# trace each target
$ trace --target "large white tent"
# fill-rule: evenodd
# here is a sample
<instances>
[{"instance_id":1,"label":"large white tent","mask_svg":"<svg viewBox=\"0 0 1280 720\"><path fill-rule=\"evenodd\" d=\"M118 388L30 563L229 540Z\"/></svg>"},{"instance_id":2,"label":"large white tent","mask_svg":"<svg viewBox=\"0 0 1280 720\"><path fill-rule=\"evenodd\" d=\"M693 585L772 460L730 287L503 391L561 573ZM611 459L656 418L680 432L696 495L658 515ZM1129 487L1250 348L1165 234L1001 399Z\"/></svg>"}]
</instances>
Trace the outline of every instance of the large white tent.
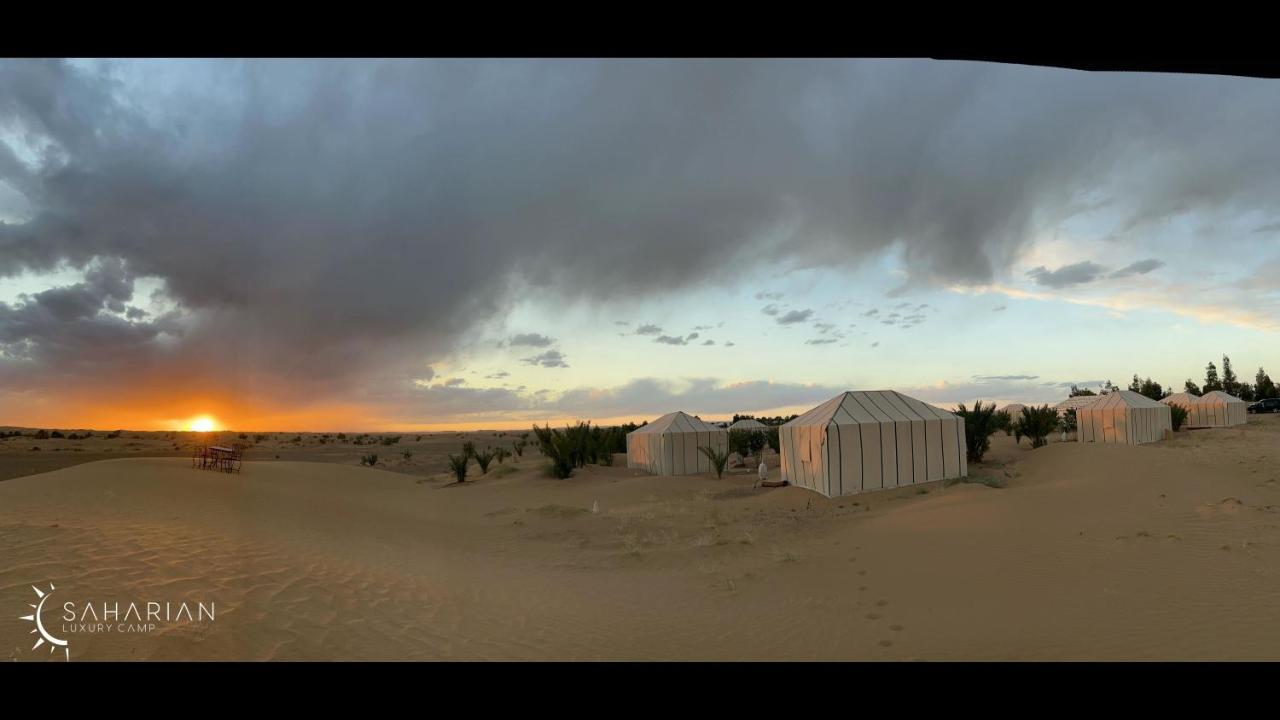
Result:
<instances>
[{"instance_id":1,"label":"large white tent","mask_svg":"<svg viewBox=\"0 0 1280 720\"><path fill-rule=\"evenodd\" d=\"M689 475L713 470L710 460L698 448L708 447L727 453L728 435L725 429L713 426L683 412L676 411L663 416L627 435L627 464L629 468L640 468L657 475Z\"/></svg>"},{"instance_id":2,"label":"large white tent","mask_svg":"<svg viewBox=\"0 0 1280 720\"><path fill-rule=\"evenodd\" d=\"M1172 431L1171 411L1168 405L1162 404L1133 391L1118 390L1096 398L1091 404L1076 408L1078 438L1079 442L1092 442L1130 444L1139 444L1159 441L1165 438L1165 431Z\"/></svg>"},{"instance_id":3,"label":"large white tent","mask_svg":"<svg viewBox=\"0 0 1280 720\"><path fill-rule=\"evenodd\" d=\"M967 465L964 423L958 416L894 391L844 392L780 427L781 479L830 497L853 494L877 489L898 487L967 476Z\"/></svg>"},{"instance_id":4,"label":"large white tent","mask_svg":"<svg viewBox=\"0 0 1280 720\"><path fill-rule=\"evenodd\" d=\"M1248 404L1239 398L1222 391L1215 390L1204 394L1200 400L1204 407L1206 417L1210 427L1233 426L1247 423L1247 408Z\"/></svg>"},{"instance_id":5,"label":"large white tent","mask_svg":"<svg viewBox=\"0 0 1280 720\"><path fill-rule=\"evenodd\" d=\"M743 418L731 424L728 428L729 431L739 430L755 432L766 432L767 426L754 419L748 418Z\"/></svg>"},{"instance_id":6,"label":"large white tent","mask_svg":"<svg viewBox=\"0 0 1280 720\"><path fill-rule=\"evenodd\" d=\"M1191 393L1183 392L1173 394L1161 399L1160 403L1170 406L1178 406L1187 411L1187 417L1183 425L1188 428L1202 428L1211 426L1211 421L1207 413L1207 406L1201 402L1200 396Z\"/></svg>"}]
</instances>

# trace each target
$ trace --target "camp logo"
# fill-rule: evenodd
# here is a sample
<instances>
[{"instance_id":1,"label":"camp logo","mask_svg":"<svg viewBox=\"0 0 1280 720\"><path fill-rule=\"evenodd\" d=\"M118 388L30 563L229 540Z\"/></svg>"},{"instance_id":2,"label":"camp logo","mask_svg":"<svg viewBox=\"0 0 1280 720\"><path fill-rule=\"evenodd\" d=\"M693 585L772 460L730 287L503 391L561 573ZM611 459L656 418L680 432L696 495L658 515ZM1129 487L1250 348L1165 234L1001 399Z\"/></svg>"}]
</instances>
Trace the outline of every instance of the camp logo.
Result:
<instances>
[{"instance_id":1,"label":"camp logo","mask_svg":"<svg viewBox=\"0 0 1280 720\"><path fill-rule=\"evenodd\" d=\"M31 615L21 616L20 619L32 622L35 626L30 632L39 635L32 647L33 652L45 644L49 645L51 654L55 653L57 649L62 648L67 661L69 661L69 641L53 636L43 623L42 615L44 606L56 588L51 582L47 593L33 585L32 587L37 597L38 603L28 603L34 611Z\"/></svg>"},{"instance_id":2,"label":"camp logo","mask_svg":"<svg viewBox=\"0 0 1280 720\"><path fill-rule=\"evenodd\" d=\"M216 603L195 603L148 600L144 602L94 601L79 603L70 600L60 604L61 614L57 619L44 617L46 606L57 588L50 582L46 591L32 584L37 602L28 604L34 612L19 617L35 625L29 633L37 636L30 651L38 651L47 643L51 655L62 649L65 660L70 661L70 640L78 635L99 634L150 634L163 626L186 625L201 625L214 622L216 615Z\"/></svg>"}]
</instances>

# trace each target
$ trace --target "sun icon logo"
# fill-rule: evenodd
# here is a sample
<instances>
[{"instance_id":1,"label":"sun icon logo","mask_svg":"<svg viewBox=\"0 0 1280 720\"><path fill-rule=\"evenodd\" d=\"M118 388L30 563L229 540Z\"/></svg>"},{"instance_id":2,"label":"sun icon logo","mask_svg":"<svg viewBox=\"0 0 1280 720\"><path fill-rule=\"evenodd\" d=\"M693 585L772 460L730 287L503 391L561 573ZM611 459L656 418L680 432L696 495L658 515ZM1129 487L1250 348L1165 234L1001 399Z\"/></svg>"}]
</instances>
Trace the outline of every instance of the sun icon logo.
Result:
<instances>
[{"instance_id":1,"label":"sun icon logo","mask_svg":"<svg viewBox=\"0 0 1280 720\"><path fill-rule=\"evenodd\" d=\"M36 641L32 648L33 651L47 642L50 646L50 654L54 653L58 647L62 647L69 662L69 646L68 641L53 636L44 626L42 620L42 612L43 606L55 589L51 582L47 593L42 591L33 585L32 587L39 601L38 604L29 604L34 610L33 614L19 617L20 619L31 621L35 624L35 628L31 631L31 634L39 633L40 637Z\"/></svg>"}]
</instances>

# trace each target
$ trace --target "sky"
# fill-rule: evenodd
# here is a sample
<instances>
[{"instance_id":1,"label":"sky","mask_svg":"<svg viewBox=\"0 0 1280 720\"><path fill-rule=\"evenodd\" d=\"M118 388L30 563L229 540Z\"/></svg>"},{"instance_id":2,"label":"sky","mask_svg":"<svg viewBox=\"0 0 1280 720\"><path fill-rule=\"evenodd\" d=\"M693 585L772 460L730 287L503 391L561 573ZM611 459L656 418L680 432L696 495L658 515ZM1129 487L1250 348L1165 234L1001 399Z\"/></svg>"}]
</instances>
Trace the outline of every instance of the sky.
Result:
<instances>
[{"instance_id":1,"label":"sky","mask_svg":"<svg viewBox=\"0 0 1280 720\"><path fill-rule=\"evenodd\" d=\"M1280 358L1280 85L1271 80L1175 74L1101 73L986 63L915 60L455 60L434 61L0 60L0 425L178 430L202 414L233 430L389 431L525 427L534 422L649 420L678 409L708 418L801 412L845 390L893 389L945 408L960 402L1057 402L1072 384L1128 383L1134 372L1178 389L1226 353L1243 380Z\"/></svg>"}]
</instances>

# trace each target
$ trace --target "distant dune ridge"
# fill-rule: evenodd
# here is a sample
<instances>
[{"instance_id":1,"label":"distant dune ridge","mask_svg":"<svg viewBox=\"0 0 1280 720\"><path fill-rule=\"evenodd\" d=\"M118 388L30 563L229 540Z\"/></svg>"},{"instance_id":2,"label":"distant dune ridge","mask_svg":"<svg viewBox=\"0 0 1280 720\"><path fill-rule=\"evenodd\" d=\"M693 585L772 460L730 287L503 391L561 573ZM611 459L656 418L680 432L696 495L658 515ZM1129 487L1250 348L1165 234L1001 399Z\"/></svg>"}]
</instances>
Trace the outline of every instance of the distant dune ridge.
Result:
<instances>
[{"instance_id":1,"label":"distant dune ridge","mask_svg":"<svg viewBox=\"0 0 1280 720\"><path fill-rule=\"evenodd\" d=\"M507 462L516 471L473 473L465 485L452 485L434 458L408 473L358 467L354 456L311 462L251 458L239 476L191 469L186 458L122 458L0 481L0 606L21 609L31 600L31 585L54 583L68 598L218 603L214 623L171 625L156 633L73 636L72 661L106 659L1162 659L1280 658L1280 627L1274 612L1280 577L1269 570L1280 560L1280 417L1264 416L1238 427L1175 433L1172 441L1136 446L1057 442L1033 451L998 432L985 462L971 464L969 482L936 483L831 500L799 488L756 489L754 472L662 478L620 466L583 468L566 481L546 477L536 452ZM45 653L31 651L26 622L0 623L12 658L44 661ZM454 442L498 442L492 433L450 436ZM778 477L777 457L769 454L770 478Z\"/></svg>"}]
</instances>

